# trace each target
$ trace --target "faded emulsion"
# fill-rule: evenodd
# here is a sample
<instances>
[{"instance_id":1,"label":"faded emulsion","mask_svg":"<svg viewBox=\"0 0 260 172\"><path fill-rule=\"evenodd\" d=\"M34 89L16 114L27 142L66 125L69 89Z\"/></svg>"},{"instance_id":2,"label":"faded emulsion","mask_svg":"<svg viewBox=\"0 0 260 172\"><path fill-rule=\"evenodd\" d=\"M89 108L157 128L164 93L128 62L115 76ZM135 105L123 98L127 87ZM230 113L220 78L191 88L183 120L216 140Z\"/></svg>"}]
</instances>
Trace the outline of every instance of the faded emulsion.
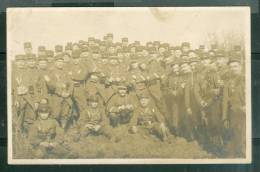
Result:
<instances>
[{"instance_id":1,"label":"faded emulsion","mask_svg":"<svg viewBox=\"0 0 260 172\"><path fill-rule=\"evenodd\" d=\"M185 163L185 159L190 160L210 160L229 160L250 159L251 146L249 141L251 137L250 91L248 85L250 59L248 55L250 50L248 25L245 11L231 8L224 8L188 8L135 8L140 16L135 18L135 22L123 22L121 17L110 17L120 15L126 16L134 12L134 8L119 8L115 10L108 8L99 9L75 8L65 10L52 8L46 9L10 9L8 16L8 76L10 80L8 84L8 133L11 138L9 145L9 157L14 162L22 163L29 160L46 160L50 159L61 160L80 160L79 162L88 163L87 159L96 160L101 159L105 161L116 159L138 159L142 162L149 163L148 159L159 159L158 164L167 159L171 163L178 162ZM96 19L102 16L102 9L106 12L107 18L100 20L94 20L93 26L88 26L93 34L85 33L79 33L73 38L73 31L77 32L79 25L71 26L71 35L65 34L66 28L62 39L56 39L62 30L71 20L60 22L68 14L79 17L78 21L93 20L84 16L87 12ZM218 23L222 16L205 23L211 15L216 16L223 11L229 18L228 13L238 13L246 19L240 22L234 18L226 30L208 27L207 33L200 33L200 27L195 28L197 20L200 24L207 25ZM165 33L160 32L160 26L153 28L154 19L162 27L169 27ZM43 31L47 29L45 35L51 34L52 39L43 38L39 30ZM96 33L96 28L110 22L106 28L102 28L102 33ZM114 20L127 25L130 29L121 28ZM178 35L175 40L170 33L176 31L184 36ZM49 9L50 15L41 20L41 16ZM41 25L47 18L52 25ZM26 30L35 30L33 38ZM173 27L169 25L175 20L180 21ZM237 32L237 24L242 25L241 32ZM17 27L20 23L27 22L26 26ZM141 26L135 26L136 22L145 24ZM201 39L199 41L196 33L200 34ZM162 39L153 40L161 35ZM182 19L190 21L182 23ZM76 39L82 34L82 39ZM192 35L190 40L187 35ZM143 33L139 33L142 27ZM206 17L207 12L211 14Z\"/></svg>"}]
</instances>

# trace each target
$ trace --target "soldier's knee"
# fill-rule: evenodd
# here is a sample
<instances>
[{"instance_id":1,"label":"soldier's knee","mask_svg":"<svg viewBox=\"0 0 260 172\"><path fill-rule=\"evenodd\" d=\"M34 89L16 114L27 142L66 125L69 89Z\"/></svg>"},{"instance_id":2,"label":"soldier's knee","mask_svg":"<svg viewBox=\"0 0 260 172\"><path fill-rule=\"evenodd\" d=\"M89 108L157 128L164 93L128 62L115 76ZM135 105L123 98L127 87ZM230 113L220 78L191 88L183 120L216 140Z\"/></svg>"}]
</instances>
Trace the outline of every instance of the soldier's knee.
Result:
<instances>
[{"instance_id":1,"label":"soldier's knee","mask_svg":"<svg viewBox=\"0 0 260 172\"><path fill-rule=\"evenodd\" d=\"M45 158L46 154L46 151L43 149L38 148L40 149L35 149L33 152L35 158L39 158L40 159Z\"/></svg>"}]
</instances>

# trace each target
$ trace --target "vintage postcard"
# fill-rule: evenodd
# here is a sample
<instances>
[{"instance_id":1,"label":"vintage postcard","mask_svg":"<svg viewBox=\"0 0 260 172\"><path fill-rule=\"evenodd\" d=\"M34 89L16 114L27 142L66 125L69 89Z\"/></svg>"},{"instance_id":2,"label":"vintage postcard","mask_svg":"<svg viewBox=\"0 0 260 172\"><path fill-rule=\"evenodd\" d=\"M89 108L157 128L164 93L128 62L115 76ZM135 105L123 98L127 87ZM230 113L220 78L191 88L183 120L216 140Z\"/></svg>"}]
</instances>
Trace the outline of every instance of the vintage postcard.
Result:
<instances>
[{"instance_id":1,"label":"vintage postcard","mask_svg":"<svg viewBox=\"0 0 260 172\"><path fill-rule=\"evenodd\" d=\"M250 39L250 7L179 7L125 8L7 8L7 15L8 122L8 164L180 164L251 163L251 72Z\"/></svg>"}]
</instances>

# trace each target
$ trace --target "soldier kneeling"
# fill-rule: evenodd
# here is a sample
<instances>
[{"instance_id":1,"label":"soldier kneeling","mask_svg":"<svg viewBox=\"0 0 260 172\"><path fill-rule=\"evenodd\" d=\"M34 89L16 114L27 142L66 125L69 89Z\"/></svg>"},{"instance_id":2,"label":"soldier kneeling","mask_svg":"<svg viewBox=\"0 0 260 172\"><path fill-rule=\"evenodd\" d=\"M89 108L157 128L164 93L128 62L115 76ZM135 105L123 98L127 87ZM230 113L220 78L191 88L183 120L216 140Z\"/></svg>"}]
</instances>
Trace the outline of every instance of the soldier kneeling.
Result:
<instances>
[{"instance_id":1,"label":"soldier kneeling","mask_svg":"<svg viewBox=\"0 0 260 172\"><path fill-rule=\"evenodd\" d=\"M150 97L147 92L147 94L143 93L143 94L139 96L139 100L140 104L138 108L136 110L131 121L131 125L130 132L132 133L136 133L138 132L138 128L148 130L150 134L156 135L157 137L163 141L167 141L168 140L169 132L164 123L163 122L163 118L156 108L151 105L150 101Z\"/></svg>"},{"instance_id":2,"label":"soldier kneeling","mask_svg":"<svg viewBox=\"0 0 260 172\"><path fill-rule=\"evenodd\" d=\"M103 135L107 137L109 137L109 134L106 133L104 128L106 123L105 121L106 121L104 114L104 109L99 102L98 97L95 95L91 95L87 100L88 104L86 108L83 111L79 119L78 124L79 122L81 136L85 137L91 134L94 135Z\"/></svg>"}]
</instances>

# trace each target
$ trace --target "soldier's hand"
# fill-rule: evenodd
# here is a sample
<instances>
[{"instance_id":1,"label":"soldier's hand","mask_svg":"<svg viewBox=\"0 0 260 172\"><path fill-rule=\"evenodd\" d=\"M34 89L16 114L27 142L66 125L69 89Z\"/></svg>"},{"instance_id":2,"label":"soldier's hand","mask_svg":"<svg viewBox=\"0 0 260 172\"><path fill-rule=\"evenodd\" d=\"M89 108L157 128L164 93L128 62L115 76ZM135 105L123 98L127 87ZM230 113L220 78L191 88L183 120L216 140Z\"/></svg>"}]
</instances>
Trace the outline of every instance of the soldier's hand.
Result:
<instances>
[{"instance_id":1,"label":"soldier's hand","mask_svg":"<svg viewBox=\"0 0 260 172\"><path fill-rule=\"evenodd\" d=\"M47 83L48 82L50 81L50 78L46 75L45 74L44 79Z\"/></svg>"},{"instance_id":2,"label":"soldier's hand","mask_svg":"<svg viewBox=\"0 0 260 172\"><path fill-rule=\"evenodd\" d=\"M220 85L221 87L224 86L224 81L222 80L218 80L219 87Z\"/></svg>"},{"instance_id":3,"label":"soldier's hand","mask_svg":"<svg viewBox=\"0 0 260 172\"><path fill-rule=\"evenodd\" d=\"M225 128L229 128L230 126L230 124L228 120L224 120L224 126Z\"/></svg>"},{"instance_id":4,"label":"soldier's hand","mask_svg":"<svg viewBox=\"0 0 260 172\"><path fill-rule=\"evenodd\" d=\"M192 115L192 112L190 108L187 109L187 114L190 115Z\"/></svg>"},{"instance_id":5,"label":"soldier's hand","mask_svg":"<svg viewBox=\"0 0 260 172\"><path fill-rule=\"evenodd\" d=\"M17 100L14 104L16 108L19 108L20 104Z\"/></svg>"},{"instance_id":6,"label":"soldier's hand","mask_svg":"<svg viewBox=\"0 0 260 172\"><path fill-rule=\"evenodd\" d=\"M138 132L136 131L138 131L136 126L132 126L130 130L132 134L133 133L134 134Z\"/></svg>"},{"instance_id":7,"label":"soldier's hand","mask_svg":"<svg viewBox=\"0 0 260 172\"><path fill-rule=\"evenodd\" d=\"M207 126L208 125L208 121L206 115L207 114L203 111L201 112L202 116L201 118L203 123L204 124Z\"/></svg>"},{"instance_id":8,"label":"soldier's hand","mask_svg":"<svg viewBox=\"0 0 260 172\"><path fill-rule=\"evenodd\" d=\"M201 105L202 107L206 107L207 105L207 103L205 101L201 101Z\"/></svg>"},{"instance_id":9,"label":"soldier's hand","mask_svg":"<svg viewBox=\"0 0 260 172\"><path fill-rule=\"evenodd\" d=\"M62 95L62 97L67 98L65 97L69 97L70 94L66 92L63 92Z\"/></svg>"},{"instance_id":10,"label":"soldier's hand","mask_svg":"<svg viewBox=\"0 0 260 172\"><path fill-rule=\"evenodd\" d=\"M47 147L49 147L50 143L49 145L49 142L42 142L41 141L40 146Z\"/></svg>"},{"instance_id":11,"label":"soldier's hand","mask_svg":"<svg viewBox=\"0 0 260 172\"><path fill-rule=\"evenodd\" d=\"M34 106L36 110L38 109L39 105L39 103L34 103Z\"/></svg>"},{"instance_id":12,"label":"soldier's hand","mask_svg":"<svg viewBox=\"0 0 260 172\"><path fill-rule=\"evenodd\" d=\"M172 94L175 96L177 95L177 91L175 90L171 92L173 93Z\"/></svg>"},{"instance_id":13,"label":"soldier's hand","mask_svg":"<svg viewBox=\"0 0 260 172\"><path fill-rule=\"evenodd\" d=\"M94 129L96 132L100 130L101 126L100 125L96 125L95 124Z\"/></svg>"},{"instance_id":14,"label":"soldier's hand","mask_svg":"<svg viewBox=\"0 0 260 172\"><path fill-rule=\"evenodd\" d=\"M59 144L56 142L51 142L50 144L49 142L49 147L55 147Z\"/></svg>"},{"instance_id":15,"label":"soldier's hand","mask_svg":"<svg viewBox=\"0 0 260 172\"><path fill-rule=\"evenodd\" d=\"M128 109L131 110L133 109L133 105L130 104L126 105L127 110Z\"/></svg>"}]
</instances>

